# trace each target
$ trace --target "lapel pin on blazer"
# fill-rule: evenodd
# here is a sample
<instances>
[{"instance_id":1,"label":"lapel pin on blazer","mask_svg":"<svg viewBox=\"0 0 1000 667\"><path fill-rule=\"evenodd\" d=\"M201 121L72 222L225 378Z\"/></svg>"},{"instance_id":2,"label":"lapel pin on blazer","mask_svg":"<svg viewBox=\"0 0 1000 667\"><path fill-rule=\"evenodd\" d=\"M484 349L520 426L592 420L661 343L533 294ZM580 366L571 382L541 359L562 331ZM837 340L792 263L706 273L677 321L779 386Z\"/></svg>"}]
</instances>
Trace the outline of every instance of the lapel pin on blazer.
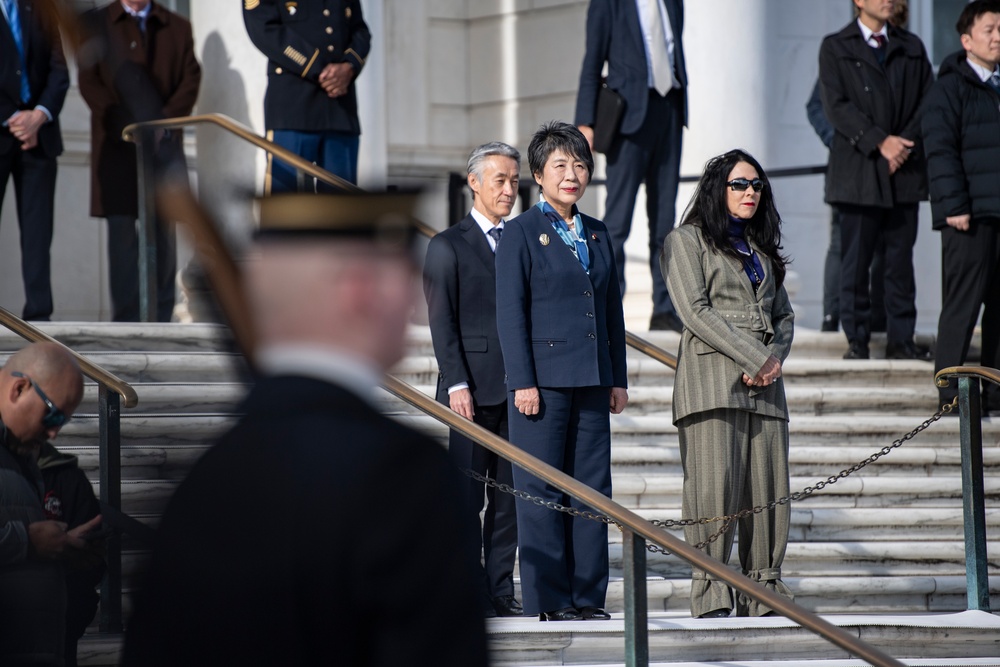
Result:
<instances>
[{"instance_id":1,"label":"lapel pin on blazer","mask_svg":"<svg viewBox=\"0 0 1000 667\"><path fill-rule=\"evenodd\" d=\"M591 239L596 242L599 242L598 235L597 237L596 233L592 233L591 235Z\"/></svg>"},{"instance_id":2,"label":"lapel pin on blazer","mask_svg":"<svg viewBox=\"0 0 1000 667\"><path fill-rule=\"evenodd\" d=\"M550 241L550 239L548 235L544 233L542 233L539 237L539 241L541 245L545 246L549 245Z\"/></svg>"}]
</instances>

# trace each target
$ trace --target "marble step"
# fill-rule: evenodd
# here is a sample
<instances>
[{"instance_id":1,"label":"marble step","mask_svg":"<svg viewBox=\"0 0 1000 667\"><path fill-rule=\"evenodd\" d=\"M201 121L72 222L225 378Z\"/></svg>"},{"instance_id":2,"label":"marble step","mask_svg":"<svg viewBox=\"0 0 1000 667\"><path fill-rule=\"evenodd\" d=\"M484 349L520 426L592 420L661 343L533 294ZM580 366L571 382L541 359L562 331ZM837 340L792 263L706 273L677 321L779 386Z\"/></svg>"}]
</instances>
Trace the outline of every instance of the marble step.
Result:
<instances>
[{"instance_id":1,"label":"marble step","mask_svg":"<svg viewBox=\"0 0 1000 667\"><path fill-rule=\"evenodd\" d=\"M681 614L651 613L648 623L650 660L654 663L674 666L711 664L717 667L749 665L748 661L767 661L761 664L813 665L821 660L843 660L845 664L866 664L859 661L846 662L850 654L785 618L766 618L692 619ZM825 620L844 628L893 657L918 660L914 665L1000 665L1000 618L984 612L960 612L955 614L906 616L892 615L824 615ZM491 661L494 666L589 665L620 665L624 660L624 618L616 614L609 622L539 623L533 619L489 619L486 624L490 637ZM941 662L950 658L962 658L957 662Z\"/></svg>"},{"instance_id":2,"label":"marble step","mask_svg":"<svg viewBox=\"0 0 1000 667\"><path fill-rule=\"evenodd\" d=\"M133 409L123 408L122 413L126 417L133 413L152 413L156 412L175 413L191 412L196 413L230 413L235 412L251 387L250 382L136 382L131 384L139 398L139 404ZM98 409L99 389L95 383L87 382L84 388L84 396L76 414L96 414Z\"/></svg>"},{"instance_id":3,"label":"marble step","mask_svg":"<svg viewBox=\"0 0 1000 667\"><path fill-rule=\"evenodd\" d=\"M868 663L849 658L846 652L788 620L778 618L697 620L678 612L654 612L648 619L651 667L862 667ZM961 612L949 614L917 615L824 615L824 619L846 629L912 667L1000 667L1000 651L992 637L1000 631L1000 620L984 612ZM624 617L616 612L610 621L542 624L533 619L487 619L486 624L491 654L493 667L536 667L571 664L581 667L624 667ZM81 639L78 654L81 667L111 667L120 661L121 636L90 634ZM906 657L919 651L920 657Z\"/></svg>"}]
</instances>

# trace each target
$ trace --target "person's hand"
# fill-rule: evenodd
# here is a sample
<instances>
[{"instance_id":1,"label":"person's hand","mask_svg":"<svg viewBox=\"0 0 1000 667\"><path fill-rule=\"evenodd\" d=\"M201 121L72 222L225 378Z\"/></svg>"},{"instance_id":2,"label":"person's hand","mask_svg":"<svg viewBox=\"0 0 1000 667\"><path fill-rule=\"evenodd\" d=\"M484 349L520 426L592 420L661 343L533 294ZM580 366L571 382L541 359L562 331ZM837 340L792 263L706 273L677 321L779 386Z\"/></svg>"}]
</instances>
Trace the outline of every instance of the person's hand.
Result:
<instances>
[{"instance_id":1,"label":"person's hand","mask_svg":"<svg viewBox=\"0 0 1000 667\"><path fill-rule=\"evenodd\" d=\"M889 173L892 174L900 168L909 157L912 147L916 144L912 141L896 135L888 135L879 145L879 149L882 156L889 162Z\"/></svg>"},{"instance_id":2,"label":"person's hand","mask_svg":"<svg viewBox=\"0 0 1000 667\"><path fill-rule=\"evenodd\" d=\"M591 150L593 150L594 132L593 128L591 126L581 125L577 127L586 139Z\"/></svg>"},{"instance_id":3,"label":"person's hand","mask_svg":"<svg viewBox=\"0 0 1000 667\"><path fill-rule=\"evenodd\" d=\"M467 419L472 420L474 415L474 411L473 400L471 392L468 388L462 388L450 393L449 400L451 409Z\"/></svg>"},{"instance_id":4,"label":"person's hand","mask_svg":"<svg viewBox=\"0 0 1000 667\"><path fill-rule=\"evenodd\" d=\"M519 389L515 390L514 400L516 409L523 414L528 416L537 415L540 410L540 394L537 387L531 387L529 388Z\"/></svg>"},{"instance_id":5,"label":"person's hand","mask_svg":"<svg viewBox=\"0 0 1000 667\"><path fill-rule=\"evenodd\" d=\"M28 524L28 537L31 551L39 558L45 560L54 560L60 557L69 545L70 538L67 529L67 523L50 520L45 520Z\"/></svg>"},{"instance_id":6,"label":"person's hand","mask_svg":"<svg viewBox=\"0 0 1000 667\"><path fill-rule=\"evenodd\" d=\"M626 406L628 402L628 394L626 388L616 387L612 387L610 391L610 412L613 414L620 414Z\"/></svg>"},{"instance_id":7,"label":"person's hand","mask_svg":"<svg viewBox=\"0 0 1000 667\"><path fill-rule=\"evenodd\" d=\"M746 374L744 373L742 376L742 381L748 386L753 386L754 382L754 378L752 378Z\"/></svg>"},{"instance_id":8,"label":"person's hand","mask_svg":"<svg viewBox=\"0 0 1000 667\"><path fill-rule=\"evenodd\" d=\"M103 516L99 515L89 521L67 532L70 539L70 547L63 552L62 559L70 566L77 569L84 569L93 567L99 564L104 557L105 549L105 538L101 537L93 538L89 534L99 531Z\"/></svg>"},{"instance_id":9,"label":"person's hand","mask_svg":"<svg viewBox=\"0 0 1000 667\"><path fill-rule=\"evenodd\" d=\"M319 78L319 82L321 86L330 98L335 98L346 94L354 75L354 69L350 63L344 62L339 63L330 63L321 72Z\"/></svg>"},{"instance_id":10,"label":"person's hand","mask_svg":"<svg viewBox=\"0 0 1000 667\"><path fill-rule=\"evenodd\" d=\"M20 141L22 150L29 150L37 146L37 132L48 119L44 112L37 110L28 110L17 113L9 119L8 126L10 131L14 137Z\"/></svg>"},{"instance_id":11,"label":"person's hand","mask_svg":"<svg viewBox=\"0 0 1000 667\"><path fill-rule=\"evenodd\" d=\"M960 231L968 231L970 227L971 214L965 214L963 215L946 217L946 222L948 226Z\"/></svg>"},{"instance_id":12,"label":"person's hand","mask_svg":"<svg viewBox=\"0 0 1000 667\"><path fill-rule=\"evenodd\" d=\"M775 382L781 375L781 362L772 354L758 372L753 381L753 385L765 387Z\"/></svg>"}]
</instances>

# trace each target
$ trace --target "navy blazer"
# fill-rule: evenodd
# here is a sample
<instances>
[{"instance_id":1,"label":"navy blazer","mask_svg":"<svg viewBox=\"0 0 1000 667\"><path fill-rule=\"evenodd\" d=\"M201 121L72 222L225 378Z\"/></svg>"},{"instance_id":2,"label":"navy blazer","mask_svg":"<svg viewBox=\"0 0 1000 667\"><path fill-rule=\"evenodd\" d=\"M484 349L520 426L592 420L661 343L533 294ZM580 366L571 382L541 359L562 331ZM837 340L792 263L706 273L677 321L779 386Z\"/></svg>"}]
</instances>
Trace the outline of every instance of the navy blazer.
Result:
<instances>
[{"instance_id":1,"label":"navy blazer","mask_svg":"<svg viewBox=\"0 0 1000 667\"><path fill-rule=\"evenodd\" d=\"M607 85L625 99L625 110L620 129L621 134L631 134L639 130L646 115L649 91L648 78L648 65L642 32L635 0L591 0L587 16L586 49L581 70L575 117L576 125L593 126L604 64L608 64ZM682 40L683 24L683 0L662 0L665 4L674 38L675 72L682 89L684 104L684 124L687 125L687 74Z\"/></svg>"},{"instance_id":2,"label":"navy blazer","mask_svg":"<svg viewBox=\"0 0 1000 667\"><path fill-rule=\"evenodd\" d=\"M54 18L54 8L48 0L19 0L18 5L31 97L27 104L22 104L20 97L21 80L20 73L20 59L9 24L0 16L0 122L5 121L19 109L32 109L39 105L46 107L53 116L53 121L44 123L38 133L38 149L47 157L56 157L62 153L63 147L58 119L69 85L68 71L57 26L50 19ZM20 150L20 143L5 127L0 130L0 154L7 154L13 149Z\"/></svg>"},{"instance_id":3,"label":"navy blazer","mask_svg":"<svg viewBox=\"0 0 1000 667\"><path fill-rule=\"evenodd\" d=\"M589 276L537 206L532 206L527 212L507 222L496 257L497 273L497 318L509 389L601 386L626 388L625 330L621 295L610 238L605 223L585 215L581 216L586 230L586 238L592 262Z\"/></svg>"},{"instance_id":4,"label":"navy blazer","mask_svg":"<svg viewBox=\"0 0 1000 667\"><path fill-rule=\"evenodd\" d=\"M464 382L468 383L476 405L498 405L507 400L503 359L497 330L495 258L484 233L470 213L455 226L441 232L430 240L424 267L424 288L429 310L429 322L435 354L439 368L437 399L447 405L449 387Z\"/></svg>"}]
</instances>

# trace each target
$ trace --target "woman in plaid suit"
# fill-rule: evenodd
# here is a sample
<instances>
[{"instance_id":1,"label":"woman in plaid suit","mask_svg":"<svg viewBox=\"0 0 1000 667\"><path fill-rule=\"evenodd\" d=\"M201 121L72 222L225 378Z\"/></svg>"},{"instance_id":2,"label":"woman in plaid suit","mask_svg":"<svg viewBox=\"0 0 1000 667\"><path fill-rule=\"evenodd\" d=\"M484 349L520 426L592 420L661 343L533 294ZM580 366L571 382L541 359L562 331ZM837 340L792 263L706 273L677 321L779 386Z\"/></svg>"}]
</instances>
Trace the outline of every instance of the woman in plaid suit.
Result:
<instances>
[{"instance_id":1,"label":"woman in plaid suit","mask_svg":"<svg viewBox=\"0 0 1000 667\"><path fill-rule=\"evenodd\" d=\"M683 513L686 518L722 516L764 504L788 494L788 416L780 368L790 350L793 332L793 312L783 284L787 259L781 255L780 219L766 174L754 158L742 150L733 150L709 161L680 227L666 237L660 265L683 325L673 399L673 419L678 428L684 474ZM738 520L740 565L746 575L778 593L792 596L780 578L789 525L788 504ZM762 616L771 609L740 594L735 600L729 587L696 569L692 576L691 613L699 618L729 616L734 608L739 616ZM728 563L736 532L732 524L721 538L703 547L708 555ZM720 528L720 524L686 526L685 537L691 544L701 543Z\"/></svg>"}]
</instances>

